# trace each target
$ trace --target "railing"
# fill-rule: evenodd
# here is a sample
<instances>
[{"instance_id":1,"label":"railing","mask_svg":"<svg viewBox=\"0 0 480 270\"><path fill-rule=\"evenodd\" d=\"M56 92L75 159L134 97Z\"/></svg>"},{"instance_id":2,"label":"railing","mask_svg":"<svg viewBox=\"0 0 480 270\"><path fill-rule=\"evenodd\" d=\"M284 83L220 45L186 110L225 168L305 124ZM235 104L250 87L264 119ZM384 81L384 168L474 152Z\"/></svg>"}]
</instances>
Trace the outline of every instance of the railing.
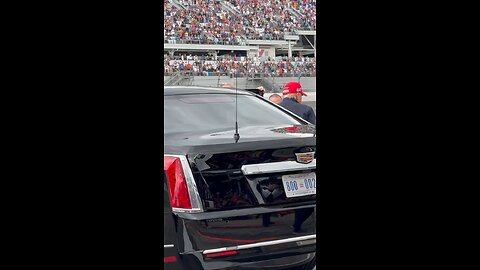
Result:
<instances>
[{"instance_id":1,"label":"railing","mask_svg":"<svg viewBox=\"0 0 480 270\"><path fill-rule=\"evenodd\" d=\"M234 14L236 14L240 15L240 12L236 9L235 8L232 4L226 1L222 1L221 4L226 9L230 12Z\"/></svg>"},{"instance_id":2,"label":"railing","mask_svg":"<svg viewBox=\"0 0 480 270\"><path fill-rule=\"evenodd\" d=\"M173 0L168 0L168 2L174 6L179 9L185 9L185 7L179 3Z\"/></svg>"},{"instance_id":3,"label":"railing","mask_svg":"<svg viewBox=\"0 0 480 270\"><path fill-rule=\"evenodd\" d=\"M255 88L259 86L263 86L267 93L276 93L281 92L282 87L286 81L285 79L280 80L281 77L275 77L267 76L270 74L256 73L241 74L243 73L233 74L216 72L212 72L207 76L203 76L193 72L186 72L168 73L164 74L165 76L172 75L172 77L168 79L165 85L193 85L207 87L239 87L239 89ZM298 74L293 78L289 78L288 80L300 81L302 77L308 77L312 74ZM306 92L316 88L308 85L303 88Z\"/></svg>"},{"instance_id":4,"label":"railing","mask_svg":"<svg viewBox=\"0 0 480 270\"><path fill-rule=\"evenodd\" d=\"M164 60L170 61L174 60L181 61L221 61L226 60L244 63L246 61L250 63L276 63L289 60L292 62L301 63L316 63L315 57L304 56L304 61L295 61L296 56L290 58L285 56L267 57L264 58L268 60L262 60L263 57L258 57L254 61L253 57L237 56L237 60L235 60L235 55L219 55L215 56L205 55L201 55L187 56L185 52L182 60L182 55L164 55Z\"/></svg>"},{"instance_id":5,"label":"railing","mask_svg":"<svg viewBox=\"0 0 480 270\"><path fill-rule=\"evenodd\" d=\"M261 78L268 77L266 78L285 77L299 77L297 78L306 77L316 77L316 72L298 72L294 73L290 72L286 72L282 74L266 73L248 73L242 72L234 74L233 73L216 71L204 71L200 72L186 71L176 71L174 72L165 72L163 76L174 76L174 77L178 76L186 78L189 76L202 76L206 77L227 76L234 79L235 77L242 78L250 78L252 79L257 78ZM171 78L167 81L169 81L173 78Z\"/></svg>"},{"instance_id":6,"label":"railing","mask_svg":"<svg viewBox=\"0 0 480 270\"><path fill-rule=\"evenodd\" d=\"M277 36L274 34L265 33L261 35L253 33L248 35L242 35L242 40L234 39L229 41L227 40L220 40L216 41L216 40L207 38L203 39L196 39L198 38L193 39L176 37L172 37L164 38L164 44L198 44L203 45L207 44L207 45L211 44L216 45L233 45L244 46L248 45L250 41L270 41L268 40L277 41L285 41L285 35L290 35L290 33L282 33ZM304 30L315 31L315 29L305 29L299 28L295 30L303 31Z\"/></svg>"},{"instance_id":7,"label":"railing","mask_svg":"<svg viewBox=\"0 0 480 270\"><path fill-rule=\"evenodd\" d=\"M165 81L164 85L177 85L179 81L183 78L183 76L182 72L176 72L166 76L173 76L166 81Z\"/></svg>"},{"instance_id":8,"label":"railing","mask_svg":"<svg viewBox=\"0 0 480 270\"><path fill-rule=\"evenodd\" d=\"M226 40L217 40L219 41L208 39L181 39L177 37L176 38L164 39L164 44L189 44L210 45L233 45L244 46L247 44L246 41L242 41L232 40L228 41Z\"/></svg>"}]
</instances>

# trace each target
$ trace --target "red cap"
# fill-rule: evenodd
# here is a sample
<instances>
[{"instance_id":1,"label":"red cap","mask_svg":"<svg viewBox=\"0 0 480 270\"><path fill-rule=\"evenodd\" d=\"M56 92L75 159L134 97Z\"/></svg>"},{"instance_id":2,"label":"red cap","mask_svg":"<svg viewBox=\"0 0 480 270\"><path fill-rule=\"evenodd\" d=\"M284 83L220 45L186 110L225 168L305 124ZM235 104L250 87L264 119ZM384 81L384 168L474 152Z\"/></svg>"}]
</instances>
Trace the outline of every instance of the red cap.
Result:
<instances>
[{"instance_id":1,"label":"red cap","mask_svg":"<svg viewBox=\"0 0 480 270\"><path fill-rule=\"evenodd\" d=\"M300 93L304 96L306 96L308 95L304 93L300 84L300 83L293 81L291 82L289 82L284 85L282 93L284 95L291 94L295 94Z\"/></svg>"}]
</instances>

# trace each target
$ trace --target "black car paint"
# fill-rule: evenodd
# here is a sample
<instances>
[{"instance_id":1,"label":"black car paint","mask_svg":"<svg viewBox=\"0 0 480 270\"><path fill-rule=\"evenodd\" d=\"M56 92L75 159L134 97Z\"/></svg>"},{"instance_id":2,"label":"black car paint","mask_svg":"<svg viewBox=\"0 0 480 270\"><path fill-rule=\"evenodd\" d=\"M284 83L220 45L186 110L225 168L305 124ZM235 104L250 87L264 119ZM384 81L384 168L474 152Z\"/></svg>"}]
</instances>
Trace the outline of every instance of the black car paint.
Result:
<instances>
[{"instance_id":1,"label":"black car paint","mask_svg":"<svg viewBox=\"0 0 480 270\"><path fill-rule=\"evenodd\" d=\"M210 209L206 206L206 211L201 213L172 213L168 200L167 184L164 184L164 229L165 245L172 244L174 248L164 248L165 256L176 256L176 262L165 264L166 269L246 269L261 267L272 269L284 269L304 264L315 257L315 245L299 246L299 242L241 250L235 256L216 258L207 258L202 254L203 250L279 239L312 234L316 234L315 223L315 195L300 199L282 197L276 201L268 201L253 192L252 202L246 205ZM239 177L250 186L251 190L262 188L262 183L270 179L248 178L242 175L240 169L242 165L269 162L295 160L294 152L306 146L316 148L315 127L300 119L301 125L285 127L249 127L240 129L241 138L238 143L233 143L233 130L214 132L165 133L164 154L186 155L200 191L203 188L201 184L208 179L214 179L216 175L229 175L229 179ZM165 88L165 95L175 95L221 93L232 94L232 90L193 88ZM301 230L293 234L293 227L296 219L301 219ZM279 183L280 175L268 175L272 182ZM238 94L253 95L239 90ZM208 167L199 167L199 164L208 164ZM284 109L286 114L292 114Z\"/></svg>"}]
</instances>

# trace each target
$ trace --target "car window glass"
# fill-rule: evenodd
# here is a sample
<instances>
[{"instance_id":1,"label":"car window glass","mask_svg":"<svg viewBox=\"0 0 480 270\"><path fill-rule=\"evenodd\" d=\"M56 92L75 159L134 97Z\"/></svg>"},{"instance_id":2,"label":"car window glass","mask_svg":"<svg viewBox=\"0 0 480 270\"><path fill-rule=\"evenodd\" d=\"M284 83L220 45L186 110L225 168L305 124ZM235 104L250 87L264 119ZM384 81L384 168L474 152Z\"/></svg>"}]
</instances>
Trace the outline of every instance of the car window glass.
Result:
<instances>
[{"instance_id":1,"label":"car window glass","mask_svg":"<svg viewBox=\"0 0 480 270\"><path fill-rule=\"evenodd\" d=\"M164 130L165 133L174 132L182 132L212 130L227 130L235 128L235 96L226 94L205 94L201 95L188 95L166 96L164 98L165 105L164 112L165 123ZM303 124L294 118L273 105L255 96L238 95L238 123L239 127L258 126L267 126L298 125Z\"/></svg>"}]
</instances>

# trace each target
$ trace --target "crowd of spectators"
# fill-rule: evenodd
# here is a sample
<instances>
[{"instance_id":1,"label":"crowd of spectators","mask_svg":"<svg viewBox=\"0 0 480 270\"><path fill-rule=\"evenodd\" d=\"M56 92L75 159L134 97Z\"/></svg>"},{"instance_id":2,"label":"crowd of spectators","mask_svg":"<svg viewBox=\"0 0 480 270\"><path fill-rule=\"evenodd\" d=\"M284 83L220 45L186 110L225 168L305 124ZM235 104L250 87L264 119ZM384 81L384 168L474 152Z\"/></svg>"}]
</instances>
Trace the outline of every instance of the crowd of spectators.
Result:
<instances>
[{"instance_id":1,"label":"crowd of spectators","mask_svg":"<svg viewBox=\"0 0 480 270\"><path fill-rule=\"evenodd\" d=\"M234 12L223 9L220 0L180 0L181 5L186 9L176 7L166 0L164 0L164 31L165 43L188 43L211 44L245 45L246 39L279 40L283 39L285 33L291 33L298 29L311 30L316 30L316 0L229 0L223 2L228 2Z\"/></svg>"},{"instance_id":2,"label":"crowd of spectators","mask_svg":"<svg viewBox=\"0 0 480 270\"><path fill-rule=\"evenodd\" d=\"M266 39L275 40L282 39L285 33L292 33L296 30L302 29L305 30L315 30L316 24L316 14L315 5L316 0L302 0L298 1L286 0L229 0L240 16L237 17L241 24L246 26L246 32L245 34L248 39Z\"/></svg>"},{"instance_id":3,"label":"crowd of spectators","mask_svg":"<svg viewBox=\"0 0 480 270\"><path fill-rule=\"evenodd\" d=\"M179 9L164 0L164 32L165 42L178 43L220 44L233 45L241 43L241 39L237 34L239 27L230 13L222 9L220 5L215 0L191 1L185 1L182 3L187 9Z\"/></svg>"},{"instance_id":4,"label":"crowd of spectators","mask_svg":"<svg viewBox=\"0 0 480 270\"><path fill-rule=\"evenodd\" d=\"M238 57L229 55L216 57L210 56L196 56L188 55L174 56L164 55L164 69L165 75L171 75L180 71L195 76L217 76L221 75L233 77L256 76L283 77L300 76L307 77L316 76L316 62L314 58L306 57L295 57L291 58L285 57L270 58L264 59L245 57Z\"/></svg>"}]
</instances>

